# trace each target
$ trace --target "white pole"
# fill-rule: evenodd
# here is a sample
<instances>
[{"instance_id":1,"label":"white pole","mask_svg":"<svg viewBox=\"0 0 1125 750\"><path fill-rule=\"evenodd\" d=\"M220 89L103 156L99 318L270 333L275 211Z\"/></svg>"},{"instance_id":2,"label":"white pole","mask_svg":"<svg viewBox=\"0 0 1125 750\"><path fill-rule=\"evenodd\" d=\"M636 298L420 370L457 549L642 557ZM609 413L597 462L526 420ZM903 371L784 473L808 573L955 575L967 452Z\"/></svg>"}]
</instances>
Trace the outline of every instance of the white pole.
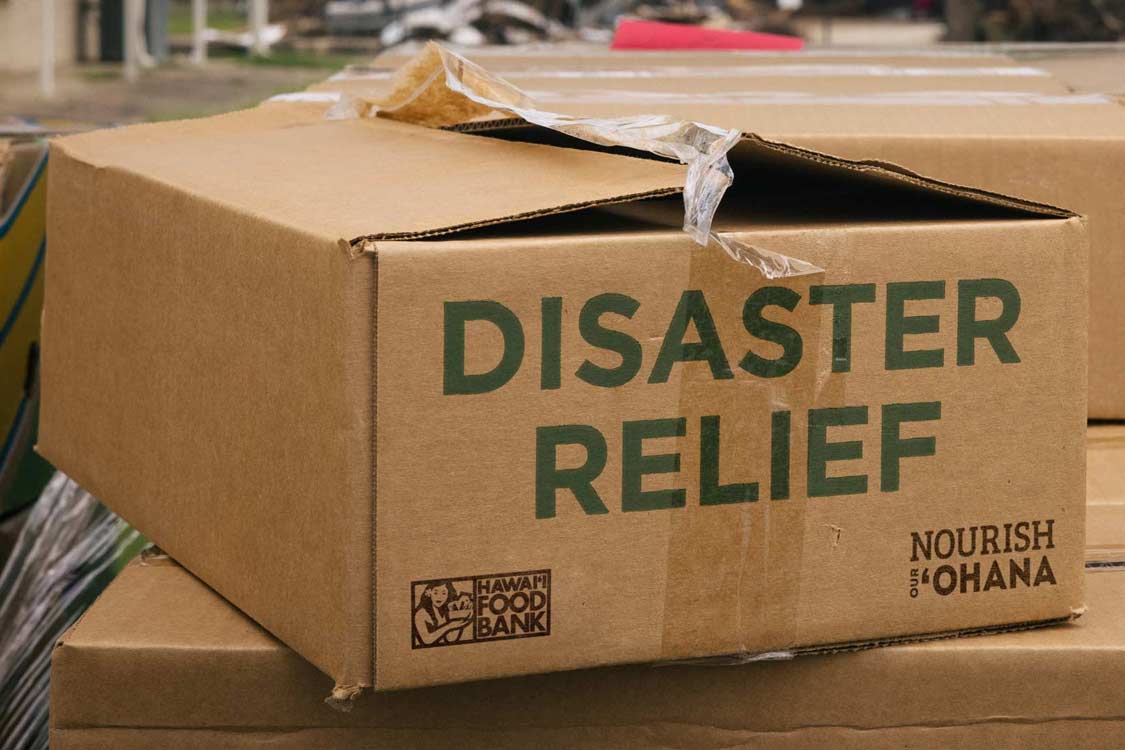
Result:
<instances>
[{"instance_id":1,"label":"white pole","mask_svg":"<svg viewBox=\"0 0 1125 750\"><path fill-rule=\"evenodd\" d=\"M131 83L138 79L139 24L137 22L137 4L144 0L123 0L123 40L124 72L125 79Z\"/></svg>"},{"instance_id":2,"label":"white pole","mask_svg":"<svg viewBox=\"0 0 1125 750\"><path fill-rule=\"evenodd\" d=\"M55 70L56 60L55 17L55 0L41 0L41 45L40 90L43 97L50 98L54 96L56 91Z\"/></svg>"},{"instance_id":3,"label":"white pole","mask_svg":"<svg viewBox=\"0 0 1125 750\"><path fill-rule=\"evenodd\" d=\"M204 36L207 20L207 0L192 0L192 12L193 34L191 59L192 63L199 65L205 63L207 56L207 43Z\"/></svg>"},{"instance_id":4,"label":"white pole","mask_svg":"<svg viewBox=\"0 0 1125 750\"><path fill-rule=\"evenodd\" d=\"M257 55L268 55L268 49L264 39L264 28L268 22L268 9L267 0L249 0L249 9L252 38L252 52Z\"/></svg>"}]
</instances>

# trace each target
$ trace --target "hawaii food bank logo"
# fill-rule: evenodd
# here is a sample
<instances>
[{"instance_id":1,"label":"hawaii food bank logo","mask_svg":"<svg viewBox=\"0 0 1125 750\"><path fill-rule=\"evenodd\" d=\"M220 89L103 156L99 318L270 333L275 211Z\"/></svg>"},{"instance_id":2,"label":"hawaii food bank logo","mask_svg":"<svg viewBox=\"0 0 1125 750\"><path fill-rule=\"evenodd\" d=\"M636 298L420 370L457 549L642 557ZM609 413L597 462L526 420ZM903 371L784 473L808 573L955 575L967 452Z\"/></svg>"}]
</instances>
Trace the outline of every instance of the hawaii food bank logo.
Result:
<instances>
[{"instance_id":1,"label":"hawaii food bank logo","mask_svg":"<svg viewBox=\"0 0 1125 750\"><path fill-rule=\"evenodd\" d=\"M414 649L550 635L550 600L551 570L526 571L418 581L412 583L412 646Z\"/></svg>"}]
</instances>

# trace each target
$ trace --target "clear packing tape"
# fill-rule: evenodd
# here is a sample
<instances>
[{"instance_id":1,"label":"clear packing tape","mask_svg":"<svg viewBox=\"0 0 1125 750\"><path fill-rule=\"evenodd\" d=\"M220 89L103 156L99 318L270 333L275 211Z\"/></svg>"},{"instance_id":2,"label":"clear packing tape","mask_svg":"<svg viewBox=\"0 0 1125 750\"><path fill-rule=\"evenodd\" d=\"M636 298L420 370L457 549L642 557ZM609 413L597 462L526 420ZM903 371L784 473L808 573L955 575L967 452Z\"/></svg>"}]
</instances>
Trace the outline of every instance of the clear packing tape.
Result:
<instances>
[{"instance_id":1,"label":"clear packing tape","mask_svg":"<svg viewBox=\"0 0 1125 750\"><path fill-rule=\"evenodd\" d=\"M377 99L343 96L326 114L331 119L382 117L434 128L448 127L503 114L600 146L627 148L674 160L687 166L687 178L683 192L685 211L683 230L698 244L706 246L714 242L734 260L752 266L770 280L823 272L813 264L750 245L733 237L712 231L712 223L722 198L734 179L727 155L742 137L742 132L658 115L648 115L611 118L584 118L542 111L523 91L459 55L431 42L398 72L390 94Z\"/></svg>"}]
</instances>

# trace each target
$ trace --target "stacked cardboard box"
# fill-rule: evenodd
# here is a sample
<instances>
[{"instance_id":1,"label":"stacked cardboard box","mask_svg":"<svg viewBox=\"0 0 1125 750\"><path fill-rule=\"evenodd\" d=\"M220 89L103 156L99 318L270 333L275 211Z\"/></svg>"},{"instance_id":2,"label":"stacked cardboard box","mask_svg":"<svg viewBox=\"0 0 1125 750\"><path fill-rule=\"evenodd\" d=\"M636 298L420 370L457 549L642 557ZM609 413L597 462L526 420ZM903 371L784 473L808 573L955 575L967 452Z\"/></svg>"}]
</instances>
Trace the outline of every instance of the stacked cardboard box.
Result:
<instances>
[{"instance_id":1,"label":"stacked cardboard box","mask_svg":"<svg viewBox=\"0 0 1125 750\"><path fill-rule=\"evenodd\" d=\"M1115 428L1090 433L1091 562L1085 574L1090 612L1076 622L1056 628L891 647L854 653L734 666L623 667L364 696L348 715L333 711L318 700L332 682L167 558L132 566L60 644L54 653L52 745L56 750L211 748L457 748L665 748L670 747L845 748L1057 747L1118 748L1125 729L1118 688L1125 677L1125 571L1108 563L1125 561L1125 431Z\"/></svg>"},{"instance_id":2,"label":"stacked cardboard box","mask_svg":"<svg viewBox=\"0 0 1125 750\"><path fill-rule=\"evenodd\" d=\"M1090 426L1088 436L1089 441L1087 459L1087 560L1095 564L1113 564L1125 559L1125 424L1099 424Z\"/></svg>"},{"instance_id":3,"label":"stacked cardboard box","mask_svg":"<svg viewBox=\"0 0 1125 750\"><path fill-rule=\"evenodd\" d=\"M757 135L692 124L567 122L559 129L488 75L432 50L378 117L367 117L364 96L389 89L355 77L349 116L329 118L315 95L218 118L81 135L57 142L53 159L42 451L241 611L231 610L184 570L166 563L135 567L57 652L55 741L73 746L237 746L244 738L333 748L338 743L577 745L776 740L784 744L962 742L1009 735L990 716L1016 716L1024 740L1078 730L1101 742L1109 702L1058 717L1030 691L1029 674L1072 658L1082 665L1115 631L1109 624L925 644L919 641L1068 622L1115 588L1084 573L1088 293L1086 220L1064 207L971 187L947 173L938 181L884 162L849 160ZM899 642L901 649L728 669L635 667L434 689L432 685L638 662L846 651ZM1033 107L1062 95L1050 79L1002 62L981 73L914 73L961 97L956 79L1013 79ZM115 652L114 681L166 681L137 702L115 692L78 699ZM179 602L141 628L120 629L159 593ZM691 117L745 127L745 111L712 102ZM916 674L975 675L956 700ZM881 677L897 702L860 708L882 698L844 686ZM363 708L341 719L315 703L326 691ZM602 92L599 115L652 98ZM449 723L411 730L439 702L449 703ZM736 178L711 222L700 202L715 205L728 171ZM875 75L838 81L863 100ZM206 689L221 659L230 691ZM638 146L692 165L638 158ZM399 696L365 694L369 689L428 688ZM584 101L582 79L559 99ZM519 716L492 732L495 712Z\"/></svg>"}]
</instances>

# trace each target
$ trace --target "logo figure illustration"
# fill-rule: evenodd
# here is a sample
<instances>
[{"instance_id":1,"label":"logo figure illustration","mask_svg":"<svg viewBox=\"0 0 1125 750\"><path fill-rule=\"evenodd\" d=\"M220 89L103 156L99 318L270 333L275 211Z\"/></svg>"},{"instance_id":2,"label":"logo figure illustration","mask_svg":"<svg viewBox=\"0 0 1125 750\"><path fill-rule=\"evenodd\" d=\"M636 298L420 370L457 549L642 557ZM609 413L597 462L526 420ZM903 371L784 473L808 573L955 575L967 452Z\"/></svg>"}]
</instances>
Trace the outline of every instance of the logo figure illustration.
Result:
<instances>
[{"instance_id":1,"label":"logo figure illustration","mask_svg":"<svg viewBox=\"0 0 1125 750\"><path fill-rule=\"evenodd\" d=\"M414 637L422 646L445 645L456 643L462 639L465 629L472 624L474 611L472 595L466 591L458 591L452 580L447 579L427 583L417 588L413 618ZM472 633L467 636L472 639Z\"/></svg>"}]
</instances>

